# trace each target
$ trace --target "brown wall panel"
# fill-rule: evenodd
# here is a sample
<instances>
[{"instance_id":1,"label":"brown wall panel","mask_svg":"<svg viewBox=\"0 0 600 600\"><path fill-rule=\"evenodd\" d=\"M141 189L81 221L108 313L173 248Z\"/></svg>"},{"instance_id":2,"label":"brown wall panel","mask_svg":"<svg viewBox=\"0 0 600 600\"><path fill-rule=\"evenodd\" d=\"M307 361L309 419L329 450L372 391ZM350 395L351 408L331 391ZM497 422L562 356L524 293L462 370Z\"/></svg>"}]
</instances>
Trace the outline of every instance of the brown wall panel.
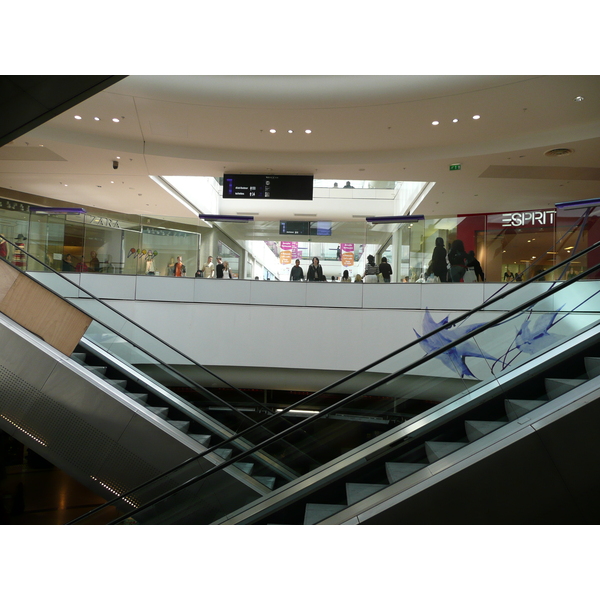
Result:
<instances>
[{"instance_id":1,"label":"brown wall panel","mask_svg":"<svg viewBox=\"0 0 600 600\"><path fill-rule=\"evenodd\" d=\"M0 311L29 331L37 335L65 355L70 355L87 329L91 322L91 318L41 286L33 280L13 269L5 263L0 260Z\"/></svg>"}]
</instances>

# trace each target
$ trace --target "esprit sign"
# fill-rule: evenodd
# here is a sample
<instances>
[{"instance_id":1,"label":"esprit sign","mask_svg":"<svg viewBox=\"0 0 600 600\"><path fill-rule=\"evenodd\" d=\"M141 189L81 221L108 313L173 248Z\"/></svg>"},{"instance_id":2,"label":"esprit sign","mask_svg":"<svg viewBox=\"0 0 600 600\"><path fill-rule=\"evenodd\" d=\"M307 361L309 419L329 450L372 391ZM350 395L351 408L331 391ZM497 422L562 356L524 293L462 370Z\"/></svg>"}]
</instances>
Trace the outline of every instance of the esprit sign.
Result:
<instances>
[{"instance_id":1,"label":"esprit sign","mask_svg":"<svg viewBox=\"0 0 600 600\"><path fill-rule=\"evenodd\" d=\"M533 211L529 211L510 213L503 213L501 221L503 227L538 226L548 226L554 224L556 211L552 210L543 211L541 210L535 210Z\"/></svg>"}]
</instances>

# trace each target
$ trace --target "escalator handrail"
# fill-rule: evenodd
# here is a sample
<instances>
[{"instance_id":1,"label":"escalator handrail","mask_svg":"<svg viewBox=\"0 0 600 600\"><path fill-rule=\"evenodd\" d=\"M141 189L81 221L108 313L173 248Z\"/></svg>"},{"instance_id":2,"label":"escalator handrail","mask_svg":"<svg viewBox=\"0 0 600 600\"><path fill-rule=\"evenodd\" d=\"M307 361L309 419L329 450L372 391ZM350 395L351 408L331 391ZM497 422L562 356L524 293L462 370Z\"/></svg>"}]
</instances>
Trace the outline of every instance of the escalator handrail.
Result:
<instances>
[{"instance_id":1,"label":"escalator handrail","mask_svg":"<svg viewBox=\"0 0 600 600\"><path fill-rule=\"evenodd\" d=\"M343 399L323 409L317 414L311 416L285 430L274 435L270 438L255 445L254 451L262 450L266 446L282 438L304 426L326 416L357 398L423 364L444 353L458 345L507 319L512 317L540 301L554 294L556 290L553 284L548 290L512 309L445 345L393 373L388 375ZM253 454L253 450L248 450L211 468L153 499L153 500L141 506L110 522L109 524L115 524L169 497L183 489ZM600 263L562 283L558 288L559 292L600 269ZM600 242L587 249L591 252ZM68 524L74 524L75 520Z\"/></svg>"},{"instance_id":2,"label":"escalator handrail","mask_svg":"<svg viewBox=\"0 0 600 600\"><path fill-rule=\"evenodd\" d=\"M230 384L204 366L198 363L177 349L96 296L51 267L17 246L0 234L0 239L4 240L15 248L46 268L96 301L139 329L194 365L200 368L213 377L249 400L262 410L267 410L277 416L279 415L241 390ZM215 400L242 415L242 413L225 401L187 377L151 353L108 325L99 320L66 298L62 299L73 306L116 335L126 340L131 345L186 381L190 386L203 394L207 394ZM2 259L8 265L22 273L53 294L58 295L55 291L50 288L6 260ZM244 418L250 418L246 414Z\"/></svg>"},{"instance_id":3,"label":"escalator handrail","mask_svg":"<svg viewBox=\"0 0 600 600\"><path fill-rule=\"evenodd\" d=\"M535 277L490 298L477 307L452 320L380 359L325 387L311 395L296 402L283 409L279 412L266 418L261 424L267 423L279 415L288 412L297 406L305 404L307 400L316 398L342 383L411 347L480 311L497 301L504 299L511 294L521 290L527 285L540 279L549 273L564 266L570 262L595 249L600 247L600 240L594 244L559 263L544 273L539 274ZM128 497L144 487L170 474L217 449L257 428L260 424L256 423L247 429L240 432L227 440L223 440L197 455L188 459L183 462L133 489L128 491L72 521L67 524L73 524L106 507ZM483 330L477 329L473 333L447 345L434 353L427 354L421 362L439 355ZM384 383L382 379L332 406L340 408L347 403ZM285 434L295 427L294 431L319 417L324 411L307 418L281 433ZM220 463L219 468L224 468L251 454L253 450L249 450L224 463ZM568 283L579 280L587 274L583 274L568 281ZM402 373L396 373L383 379L392 379ZM555 282L546 293L552 295ZM265 445L278 439L270 438ZM502 320L508 315L504 314L498 318ZM537 302L537 298L528 302ZM419 365L412 365L408 368L413 368ZM262 441L257 449L262 448ZM212 473L213 469L205 473ZM589 272L594 272L594 268Z\"/></svg>"}]
</instances>

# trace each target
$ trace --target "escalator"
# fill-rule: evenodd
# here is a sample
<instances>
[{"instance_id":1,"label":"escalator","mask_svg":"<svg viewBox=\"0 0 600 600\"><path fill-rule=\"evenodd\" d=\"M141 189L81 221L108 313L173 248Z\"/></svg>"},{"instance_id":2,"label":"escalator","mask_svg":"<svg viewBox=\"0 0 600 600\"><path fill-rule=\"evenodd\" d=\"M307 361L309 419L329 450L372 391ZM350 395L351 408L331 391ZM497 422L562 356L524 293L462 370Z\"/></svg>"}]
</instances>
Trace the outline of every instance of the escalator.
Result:
<instances>
[{"instance_id":1,"label":"escalator","mask_svg":"<svg viewBox=\"0 0 600 600\"><path fill-rule=\"evenodd\" d=\"M329 461L311 470L287 460L286 464L300 476L261 498L247 503L241 498L235 511L222 508L220 518L206 521L197 509L211 486L211 481L230 461L188 479L165 494L155 490L155 500L126 513L113 524L130 518L140 523L297 524L436 522L436 514L444 514L442 522L519 522L541 522L556 516L537 496L549 494L554 508L560 495L563 517L583 502L582 495L588 494L590 504L600 480L592 474L600 462L593 451L588 453L594 467L573 484L557 463L569 464L580 453L577 442L590 445L589 436L575 437L556 455L539 451L541 433L577 417L581 432L600 423L592 414L599 411L600 384L596 362L600 355L600 286L595 278L599 264L568 280L562 278L570 261L564 261L544 273L495 296L476 309L453 320L444 317L438 322L425 310L422 332L414 342L289 407L282 412L306 411L304 420L262 441L239 456L245 460L258 451L268 452L283 440L293 440L300 429L310 432L310 441L302 446L303 453L319 457L323 446L329 446ZM371 439L352 438L350 421L345 416L360 411L382 419L381 431ZM529 493L529 502L509 503L514 509L503 514L494 511L491 492L484 495L485 488L497 492L498 499ZM352 393L342 393L352 381L377 368L393 372ZM544 485L539 484L531 453L520 448L525 441L537 449L539 467L547 476ZM126 494L77 522L84 523L127 498ZM517 472L521 463L529 466L516 482L499 474ZM445 495L437 504L445 506L447 512L425 511L443 491ZM600 242L572 256L574 261L598 249ZM423 403L420 413L405 411L417 401ZM476 471L479 477L463 483L461 479ZM412 505L412 517L403 514Z\"/></svg>"},{"instance_id":2,"label":"escalator","mask_svg":"<svg viewBox=\"0 0 600 600\"><path fill-rule=\"evenodd\" d=\"M185 472L185 477L202 472L233 458L256 443L251 432L247 438L237 434L255 424L260 439L290 425L285 415L281 415L204 369L204 378L211 381L216 392L206 389L175 370L161 357L202 368L125 317L81 289L77 292L86 298L85 314L55 294L73 285L68 279L50 269L35 275L44 279L44 286L4 261L0 261L0 331L3 342L0 351L0 427L93 491L109 499L174 469L187 460L202 454ZM249 461L235 461L227 467L213 491L213 500L220 507L227 505L229 496L244 497L249 501L264 495L299 476L280 459L288 456L310 468L319 464L285 441L275 449L277 456L258 453ZM174 384L187 387L192 397L185 399L148 376L139 366L151 366ZM156 489L167 490L180 482L185 471L180 470L167 477L162 477ZM251 409L241 410L218 395L219 388ZM278 417L264 430L259 422L270 414ZM125 505L134 506L149 499L142 494ZM228 418L224 425L216 409L225 409Z\"/></svg>"}]
</instances>

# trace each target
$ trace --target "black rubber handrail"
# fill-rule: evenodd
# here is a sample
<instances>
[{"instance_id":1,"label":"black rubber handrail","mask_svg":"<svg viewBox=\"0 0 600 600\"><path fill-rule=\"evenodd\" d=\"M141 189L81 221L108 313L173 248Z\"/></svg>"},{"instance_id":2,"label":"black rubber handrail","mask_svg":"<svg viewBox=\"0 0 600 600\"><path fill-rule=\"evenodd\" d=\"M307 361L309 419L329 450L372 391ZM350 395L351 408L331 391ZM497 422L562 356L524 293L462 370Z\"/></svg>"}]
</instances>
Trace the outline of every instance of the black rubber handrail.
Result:
<instances>
[{"instance_id":1,"label":"black rubber handrail","mask_svg":"<svg viewBox=\"0 0 600 600\"><path fill-rule=\"evenodd\" d=\"M279 414L288 412L304 404L309 400L313 400L340 384L345 382L388 359L454 325L496 302L522 289L526 286L542 278L549 273L566 265L573 260L582 256L591 251L600 247L600 240L594 244L559 263L547 271L539 274L535 277L514 287L510 287L504 292L495 295L477 307L407 344L372 363L352 373L283 409L275 415L266 418L261 424L268 422ZM195 460L201 458L225 445L230 441L242 436L257 428L259 424L256 424L235 435L212 446L208 449L138 486L79 517L67 524L74 524L95 513L128 497L146 486L183 468ZM348 398L348 402L382 384L384 380L379 380L373 384L362 390L358 394ZM251 449L225 463L221 463L219 467L231 464L252 453ZM313 415L296 424L294 431L314 420L319 415ZM347 403L343 401L333 406L343 406ZM460 342L447 345L448 350ZM443 352L435 353L434 357ZM319 414L324 414L321 410ZM209 472L214 472L214 468Z\"/></svg>"},{"instance_id":2,"label":"black rubber handrail","mask_svg":"<svg viewBox=\"0 0 600 600\"><path fill-rule=\"evenodd\" d=\"M453 348L458 345L507 319L512 317L534 304L554 294L556 283L562 283L557 290L562 290L600 269L600 263L564 282L555 282L544 292L484 324L458 339L428 354L407 366L372 383L362 389L306 418L287 429L255 445L253 449L248 450L196 476L110 523L118 523L123 519L131 516L199 481L237 462L270 444L296 431L302 427L326 416L376 388L398 377ZM452 326L493 303L521 289L530 282L536 281L573 260L600 247L600 241L522 284L484 303L478 307L408 344L373 364L374 365ZM288 411L338 384L351 378L358 373L363 372L371 366L367 366L351 375L288 407L281 412ZM123 495L69 523L73 524L121 499L127 498L128 494ZM181 467L206 454L211 450L207 450L197 456L182 463ZM130 495L143 487L143 485L130 492ZM172 473L178 467L163 475Z\"/></svg>"},{"instance_id":3,"label":"black rubber handrail","mask_svg":"<svg viewBox=\"0 0 600 600\"><path fill-rule=\"evenodd\" d=\"M214 377L227 387L237 392L248 399L262 411L270 413L272 417L278 419L287 424L286 415L272 410L229 383L175 348L152 333L97 297L27 252L18 247L9 240L0 235L9 244L64 280L104 306L185 359ZM120 338L124 339L135 348L154 360L186 383L193 389L206 398L226 407L234 412L244 419L251 422L253 426L243 431L252 431L262 426L262 421L256 421L246 413L237 408L181 373L171 366L122 334L76 305L67 298L63 298L63 300L95 321ZM55 291L50 288L6 260L2 259L7 265L23 274L51 293L57 295ZM242 433L238 433L224 438L218 447L225 445L242 437Z\"/></svg>"}]
</instances>

